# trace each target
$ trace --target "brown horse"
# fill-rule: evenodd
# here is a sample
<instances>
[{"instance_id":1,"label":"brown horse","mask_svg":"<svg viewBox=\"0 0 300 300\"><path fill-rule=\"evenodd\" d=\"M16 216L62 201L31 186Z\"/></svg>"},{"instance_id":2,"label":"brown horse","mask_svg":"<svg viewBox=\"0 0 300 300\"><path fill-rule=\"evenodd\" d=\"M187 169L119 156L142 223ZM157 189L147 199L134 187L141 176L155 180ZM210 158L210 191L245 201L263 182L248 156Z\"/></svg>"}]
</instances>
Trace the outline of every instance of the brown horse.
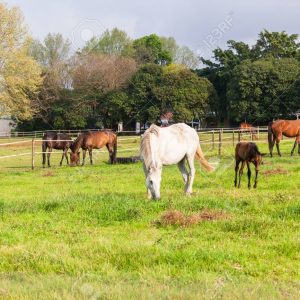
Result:
<instances>
[{"instance_id":1,"label":"brown horse","mask_svg":"<svg viewBox=\"0 0 300 300\"><path fill-rule=\"evenodd\" d=\"M291 154L292 156L297 145L298 143L298 154L300 154L300 120L278 120L273 122L269 123L268 128L268 138L270 155L272 158L273 154L273 148L276 141L277 152L280 157L281 155L279 147L279 144L282 139L283 135L291 138L296 137L295 141Z\"/></svg>"},{"instance_id":2,"label":"brown horse","mask_svg":"<svg viewBox=\"0 0 300 300\"><path fill-rule=\"evenodd\" d=\"M255 182L253 187L256 188L257 186L257 180L259 169L259 167L262 162L262 154L260 153L256 144L251 142L241 142L236 145L235 154L236 165L235 168L235 179L234 184L236 188L237 184L237 178L238 170L239 172L239 177L238 188L240 188L241 182L241 178L245 164L247 164L248 174L248 187L250 190L251 186L250 182L251 176L251 172L250 165L251 161L255 166L256 173L255 178ZM239 169L239 166L241 162L242 164L240 170Z\"/></svg>"},{"instance_id":3,"label":"brown horse","mask_svg":"<svg viewBox=\"0 0 300 300\"><path fill-rule=\"evenodd\" d=\"M249 133L251 135L252 139L253 140L257 140L257 136L254 128L252 125L252 124L246 122L242 122L240 125L240 131L242 136L242 133Z\"/></svg>"},{"instance_id":4,"label":"brown horse","mask_svg":"<svg viewBox=\"0 0 300 300\"><path fill-rule=\"evenodd\" d=\"M83 160L82 165L86 164L85 163L86 150L89 150L90 163L93 164L92 149L99 149L106 145L109 152L110 159L110 163L113 164L116 162L117 142L117 136L114 132L107 130L95 132L89 131L85 132L79 135L70 148L73 153L70 153L71 165L73 166L79 164L79 151L81 147L83 151Z\"/></svg>"},{"instance_id":5,"label":"brown horse","mask_svg":"<svg viewBox=\"0 0 300 300\"><path fill-rule=\"evenodd\" d=\"M67 153L68 149L69 149L73 142L70 136L66 134L62 133L50 132L46 132L43 137L42 146L43 167L45 167L46 160L46 156L47 148L49 149L47 155L47 160L49 168L50 166L50 158L52 150L52 149L63 150L63 154L60 163L61 167L64 157L66 158L67 164L69 164Z\"/></svg>"}]
</instances>

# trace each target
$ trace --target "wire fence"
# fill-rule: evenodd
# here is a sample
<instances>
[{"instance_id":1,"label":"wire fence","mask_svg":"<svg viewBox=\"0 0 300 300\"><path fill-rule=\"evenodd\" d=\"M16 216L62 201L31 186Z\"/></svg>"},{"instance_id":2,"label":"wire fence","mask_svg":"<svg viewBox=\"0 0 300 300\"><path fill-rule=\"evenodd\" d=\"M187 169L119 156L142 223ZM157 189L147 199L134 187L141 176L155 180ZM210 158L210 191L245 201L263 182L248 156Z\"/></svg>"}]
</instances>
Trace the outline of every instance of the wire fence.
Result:
<instances>
[{"instance_id":1,"label":"wire fence","mask_svg":"<svg viewBox=\"0 0 300 300\"><path fill-rule=\"evenodd\" d=\"M89 131L95 132L103 130L112 130L110 129L106 129L85 129L79 130L81 129L63 130L56 130L34 131L25 131L27 132L19 131L4 131L0 132L0 138L19 138L23 137L32 138L41 138L47 132L51 132L64 133L68 134L72 137L75 137L84 132ZM237 131L246 132L250 130L246 129L241 129L238 127L233 127L229 128L209 128L195 129L199 132L217 132L221 131L225 133L228 132ZM147 129L143 129L139 130L134 130L128 131L124 130L115 132L120 136L138 136L143 133ZM258 131L267 130L267 127L252 127L251 130Z\"/></svg>"},{"instance_id":2,"label":"wire fence","mask_svg":"<svg viewBox=\"0 0 300 300\"><path fill-rule=\"evenodd\" d=\"M239 142L243 140L254 141L257 143L267 143L267 127L254 127L249 130L234 128L216 128L208 130L207 129L198 131L201 145L208 145L211 150L217 150L218 155L221 156L223 148L229 145L235 146ZM0 143L0 161L6 159L26 156L31 157L31 168L35 169L35 155L41 154L45 154L48 152L37 151L36 146L41 145L43 141L41 136L45 133L41 131L39 132L29 132L27 136L25 133L23 140L11 141L21 137L18 135L14 137L10 136L4 143ZM122 153L131 152L138 153L139 149L139 142L141 134L129 136L118 136L118 153ZM2 151L5 147L16 152L19 148L21 153L14 153L10 155L1 155ZM104 153L108 151L102 149L100 150L92 150L96 153ZM62 155L62 151L54 151L50 154L58 155ZM76 136L81 132L74 130L71 132ZM61 132L70 132L70 130L60 131Z\"/></svg>"}]
</instances>

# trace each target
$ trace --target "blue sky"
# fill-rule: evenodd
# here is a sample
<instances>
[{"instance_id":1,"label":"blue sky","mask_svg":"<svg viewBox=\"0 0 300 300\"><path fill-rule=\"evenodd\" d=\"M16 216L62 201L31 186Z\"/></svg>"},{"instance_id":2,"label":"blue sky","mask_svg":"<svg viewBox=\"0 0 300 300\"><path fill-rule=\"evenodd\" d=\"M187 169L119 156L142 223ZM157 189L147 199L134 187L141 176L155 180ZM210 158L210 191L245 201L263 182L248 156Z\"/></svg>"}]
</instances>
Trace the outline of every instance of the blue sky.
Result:
<instances>
[{"instance_id":1,"label":"blue sky","mask_svg":"<svg viewBox=\"0 0 300 300\"><path fill-rule=\"evenodd\" d=\"M35 37L41 39L49 32L54 33L59 32L72 41L73 50L83 45L85 40L94 35L98 36L107 28L117 27L126 31L134 38L155 32L159 35L175 37L179 44L188 46L196 52L210 58L212 49L218 46L225 47L227 40L232 39L253 43L257 37L258 33L264 28L273 31L280 31L284 30L290 33L299 33L300 25L300 0L294 0L254 0L250 1L240 0L172 0L155 0L151 1L125 0L113 0L109 1L95 0L78 1L38 0L10 0L5 2L9 5L17 5L22 9L31 34Z\"/></svg>"}]
</instances>

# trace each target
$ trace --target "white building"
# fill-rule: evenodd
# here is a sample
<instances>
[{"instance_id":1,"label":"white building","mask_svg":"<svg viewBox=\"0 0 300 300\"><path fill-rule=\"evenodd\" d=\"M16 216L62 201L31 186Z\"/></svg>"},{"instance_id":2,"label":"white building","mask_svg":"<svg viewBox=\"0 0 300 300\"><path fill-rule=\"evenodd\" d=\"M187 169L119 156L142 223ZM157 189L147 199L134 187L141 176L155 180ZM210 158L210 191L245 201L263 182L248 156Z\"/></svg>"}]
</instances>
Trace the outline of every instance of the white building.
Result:
<instances>
[{"instance_id":1,"label":"white building","mask_svg":"<svg viewBox=\"0 0 300 300\"><path fill-rule=\"evenodd\" d=\"M14 129L15 125L14 121L11 119L7 117L1 117L0 120L0 137L10 136L11 130Z\"/></svg>"}]
</instances>

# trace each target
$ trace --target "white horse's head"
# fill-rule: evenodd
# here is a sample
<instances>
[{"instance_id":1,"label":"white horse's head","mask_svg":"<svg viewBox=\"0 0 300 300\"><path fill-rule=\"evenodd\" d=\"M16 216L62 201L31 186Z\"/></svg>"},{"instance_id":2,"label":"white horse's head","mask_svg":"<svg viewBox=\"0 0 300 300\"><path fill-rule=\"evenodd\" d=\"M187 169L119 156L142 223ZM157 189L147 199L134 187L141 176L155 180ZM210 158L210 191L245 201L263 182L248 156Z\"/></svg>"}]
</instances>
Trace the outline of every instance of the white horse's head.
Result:
<instances>
[{"instance_id":1,"label":"white horse's head","mask_svg":"<svg viewBox=\"0 0 300 300\"><path fill-rule=\"evenodd\" d=\"M146 185L148 190L150 190L151 194L151 198L156 200L160 199L160 190L161 178L162 168L161 166L157 167L155 167L151 166L148 171L148 174L146 178Z\"/></svg>"}]
</instances>

